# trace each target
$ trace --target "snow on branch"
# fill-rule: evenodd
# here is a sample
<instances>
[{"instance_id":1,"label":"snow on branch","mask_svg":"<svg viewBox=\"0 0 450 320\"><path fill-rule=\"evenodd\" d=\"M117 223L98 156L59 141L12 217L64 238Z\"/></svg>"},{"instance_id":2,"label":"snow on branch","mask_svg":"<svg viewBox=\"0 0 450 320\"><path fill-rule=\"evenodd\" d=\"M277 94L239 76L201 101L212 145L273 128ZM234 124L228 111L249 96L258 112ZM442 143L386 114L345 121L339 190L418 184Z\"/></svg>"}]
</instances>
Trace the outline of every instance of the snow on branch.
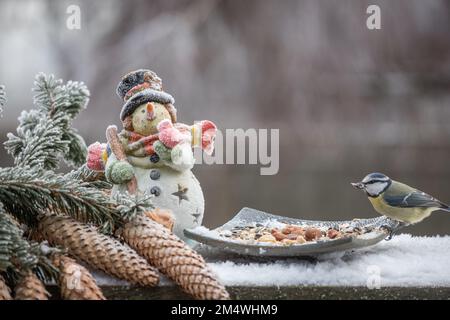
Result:
<instances>
[{"instance_id":1,"label":"snow on branch","mask_svg":"<svg viewBox=\"0 0 450 320\"><path fill-rule=\"evenodd\" d=\"M8 139L5 143L5 148L14 157L16 166L28 166L32 168L47 169L54 169L58 167L59 161L62 157L69 164L73 166L81 166L85 161L87 150L84 140L71 125L72 121L80 111L86 108L89 98L89 91L83 83L70 81L65 84L60 80L55 79L53 75L46 75L41 73L36 76L34 90L34 109L22 112L19 118L19 124L16 134L8 133Z\"/></svg>"},{"instance_id":2,"label":"snow on branch","mask_svg":"<svg viewBox=\"0 0 450 320\"><path fill-rule=\"evenodd\" d=\"M32 227L36 225L40 215L44 214L50 211L57 214L68 215L80 221L93 223L104 228L105 231L111 231L115 223L119 216L114 203L110 198L109 194L97 188L91 186L90 183L72 179L65 176L56 174L50 171L43 172L35 170L31 170L27 167L15 167L13 168L0 168L0 201L4 206L6 211L14 216L20 221Z\"/></svg>"},{"instance_id":3,"label":"snow on branch","mask_svg":"<svg viewBox=\"0 0 450 320\"><path fill-rule=\"evenodd\" d=\"M42 280L46 280L51 279L55 279L55 275L57 271L52 265L48 257L48 255L59 250L48 248L44 243L40 244L36 242L28 241L23 237L23 232L18 223L9 215L5 211L0 202L0 272L7 272L16 276L18 271L22 272L34 269Z\"/></svg>"}]
</instances>

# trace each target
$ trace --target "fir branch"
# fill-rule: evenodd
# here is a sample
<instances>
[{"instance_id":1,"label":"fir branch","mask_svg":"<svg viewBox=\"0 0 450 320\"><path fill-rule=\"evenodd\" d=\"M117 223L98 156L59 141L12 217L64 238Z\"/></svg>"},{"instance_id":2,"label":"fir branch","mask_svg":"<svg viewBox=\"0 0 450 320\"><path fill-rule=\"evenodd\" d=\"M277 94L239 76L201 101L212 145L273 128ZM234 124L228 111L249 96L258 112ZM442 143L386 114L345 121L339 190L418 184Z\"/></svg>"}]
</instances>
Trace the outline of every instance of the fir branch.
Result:
<instances>
[{"instance_id":1,"label":"fir branch","mask_svg":"<svg viewBox=\"0 0 450 320\"><path fill-rule=\"evenodd\" d=\"M81 110L86 108L89 98L89 92L83 83L69 81L64 85L61 80L56 80L54 76L40 73L36 77L34 91L34 109L28 112L24 111L19 118L19 124L16 135L9 133L5 146L7 150L14 158L17 166L45 169L54 169L58 167L59 161L62 157L70 165L78 166L84 164L87 153L87 149L84 140L71 126L72 121Z\"/></svg>"},{"instance_id":2,"label":"fir branch","mask_svg":"<svg viewBox=\"0 0 450 320\"><path fill-rule=\"evenodd\" d=\"M14 158L15 165L20 166L27 166L34 168L53 169L57 167L60 159L60 155L65 154L69 151L68 148L69 141L62 139L61 127L66 126L66 116L59 115L52 119L45 117L36 118L24 110L19 118L20 123L25 122L26 131L19 125L16 136L9 132L7 136L9 140L5 142L5 146L8 151ZM33 121L37 123L33 128L32 126Z\"/></svg>"},{"instance_id":3,"label":"fir branch","mask_svg":"<svg viewBox=\"0 0 450 320\"><path fill-rule=\"evenodd\" d=\"M87 152L87 147L85 142L81 135L78 134L76 129L72 128L68 128L68 129L62 136L62 141L68 141L68 153L64 155L64 159L66 163L73 167L80 166L86 162Z\"/></svg>"},{"instance_id":4,"label":"fir branch","mask_svg":"<svg viewBox=\"0 0 450 320\"><path fill-rule=\"evenodd\" d=\"M32 228L36 226L39 216L50 211L55 213L68 215L80 221L88 223L93 223L102 227L104 231L111 232L116 221L118 221L119 215L115 207L115 203L110 199L109 195L101 190L91 186L88 183L68 178L63 175L59 175L49 171L41 172L27 168L17 167L0 169L0 200L4 205L5 209L16 217L19 221L23 222Z\"/></svg>"},{"instance_id":5,"label":"fir branch","mask_svg":"<svg viewBox=\"0 0 450 320\"><path fill-rule=\"evenodd\" d=\"M136 215L144 213L144 212L154 208L151 199L154 195L144 193L143 195L136 194L134 195L130 195L126 192L124 193L118 193L114 196L114 200L117 204L117 211L119 212L120 216L122 222L126 222L130 221L136 217Z\"/></svg>"},{"instance_id":6,"label":"fir branch","mask_svg":"<svg viewBox=\"0 0 450 320\"><path fill-rule=\"evenodd\" d=\"M71 120L75 118L78 113L83 109L85 109L89 99L89 91L83 82L68 81L64 86L61 79L55 79L54 75L46 75L43 73L39 73L36 77L34 91L35 92L34 101L35 106L41 111L46 114L51 118L55 115L61 112L69 116Z\"/></svg>"},{"instance_id":7,"label":"fir branch","mask_svg":"<svg viewBox=\"0 0 450 320\"><path fill-rule=\"evenodd\" d=\"M18 274L23 274L29 271L33 271L43 280L48 281L56 278L57 270L52 264L49 259L49 254L59 250L48 247L45 243L40 244L36 242L30 242L23 238L23 232L16 221L6 212L0 203L0 271L7 273L9 278L17 278Z\"/></svg>"},{"instance_id":8,"label":"fir branch","mask_svg":"<svg viewBox=\"0 0 450 320\"><path fill-rule=\"evenodd\" d=\"M151 200L154 196L148 193L131 195L126 192L124 193L117 193L112 199L113 202L117 211L116 220L116 226L121 225L125 222L129 221L137 215L154 208L154 206ZM79 180L87 183L91 186L99 189L103 189L108 195L112 186L106 179L103 172L99 172L91 170L85 164L79 168L68 173L64 177L70 180Z\"/></svg>"},{"instance_id":9,"label":"fir branch","mask_svg":"<svg viewBox=\"0 0 450 320\"><path fill-rule=\"evenodd\" d=\"M103 171L101 172L96 171L89 169L84 163L84 165L75 170L73 170L65 175L65 179L71 179L79 180L85 182L89 182L91 185L101 189L112 189L112 184L107 181Z\"/></svg>"}]
</instances>

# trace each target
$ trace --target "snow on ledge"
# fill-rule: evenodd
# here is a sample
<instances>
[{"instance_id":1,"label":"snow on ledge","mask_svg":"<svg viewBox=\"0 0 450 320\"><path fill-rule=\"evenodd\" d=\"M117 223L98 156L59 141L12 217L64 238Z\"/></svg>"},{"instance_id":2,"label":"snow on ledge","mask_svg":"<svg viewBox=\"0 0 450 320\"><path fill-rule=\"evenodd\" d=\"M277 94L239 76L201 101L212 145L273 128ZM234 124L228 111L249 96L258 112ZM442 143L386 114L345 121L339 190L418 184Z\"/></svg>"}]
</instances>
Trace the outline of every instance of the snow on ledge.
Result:
<instances>
[{"instance_id":1,"label":"snow on ledge","mask_svg":"<svg viewBox=\"0 0 450 320\"><path fill-rule=\"evenodd\" d=\"M230 261L209 263L225 285L262 286L295 286L300 285L323 286L367 286L367 284L376 282L378 272L381 287L399 286L403 287L422 286L450 286L450 236L438 237L413 237L407 234L402 234L389 241L384 241L368 248L345 254L338 254L323 256L314 262L296 259L274 260L263 262L235 263Z\"/></svg>"},{"instance_id":2,"label":"snow on ledge","mask_svg":"<svg viewBox=\"0 0 450 320\"><path fill-rule=\"evenodd\" d=\"M374 284L379 279L380 287L450 287L450 236L437 237L413 237L407 234L401 234L388 241L383 241L371 247L348 253L340 253L323 255L315 261L296 259L259 259L233 256L233 261L228 260L229 256L215 249L199 249L201 253L215 262L207 263L226 286L238 285L247 286L367 286L368 282ZM93 273L99 285L128 285L125 281L116 280L100 272L94 271ZM162 277L160 285L174 285L170 281Z\"/></svg>"}]
</instances>

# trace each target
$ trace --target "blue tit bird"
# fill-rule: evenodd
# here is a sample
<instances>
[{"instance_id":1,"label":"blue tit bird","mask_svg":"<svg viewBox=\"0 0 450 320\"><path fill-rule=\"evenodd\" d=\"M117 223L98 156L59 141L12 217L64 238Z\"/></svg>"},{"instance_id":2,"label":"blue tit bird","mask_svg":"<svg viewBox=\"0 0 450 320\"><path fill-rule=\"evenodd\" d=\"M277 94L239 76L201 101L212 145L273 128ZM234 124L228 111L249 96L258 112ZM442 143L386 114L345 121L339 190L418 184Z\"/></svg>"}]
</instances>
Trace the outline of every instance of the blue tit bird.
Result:
<instances>
[{"instance_id":1,"label":"blue tit bird","mask_svg":"<svg viewBox=\"0 0 450 320\"><path fill-rule=\"evenodd\" d=\"M387 176L381 173L370 173L360 182L352 183L352 186L358 189L364 190L367 195L369 200L377 212L399 222L403 225L415 224L430 216L433 211L442 210L450 212L450 207L446 204L427 194L421 191L402 183L391 179Z\"/></svg>"}]
</instances>

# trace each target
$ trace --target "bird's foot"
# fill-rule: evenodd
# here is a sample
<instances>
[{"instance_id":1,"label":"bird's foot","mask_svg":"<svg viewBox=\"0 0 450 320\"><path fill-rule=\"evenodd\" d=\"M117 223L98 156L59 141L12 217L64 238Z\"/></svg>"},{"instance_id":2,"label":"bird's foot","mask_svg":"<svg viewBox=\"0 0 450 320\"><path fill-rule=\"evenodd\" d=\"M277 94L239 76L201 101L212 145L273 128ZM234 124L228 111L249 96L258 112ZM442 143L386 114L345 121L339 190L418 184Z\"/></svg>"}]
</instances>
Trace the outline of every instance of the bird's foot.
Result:
<instances>
[{"instance_id":1,"label":"bird's foot","mask_svg":"<svg viewBox=\"0 0 450 320\"><path fill-rule=\"evenodd\" d=\"M395 233L395 229L390 226L386 225L382 225L380 228L381 230L385 230L386 231L388 235L385 239L387 241L391 240L393 236Z\"/></svg>"},{"instance_id":2,"label":"bird's foot","mask_svg":"<svg viewBox=\"0 0 450 320\"><path fill-rule=\"evenodd\" d=\"M384 224L380 226L380 229L384 229L388 234L387 238L384 240L388 241L391 240L393 236L397 233L397 231L409 224L403 222L397 221L393 221L396 223L392 224L388 225L389 224Z\"/></svg>"}]
</instances>

